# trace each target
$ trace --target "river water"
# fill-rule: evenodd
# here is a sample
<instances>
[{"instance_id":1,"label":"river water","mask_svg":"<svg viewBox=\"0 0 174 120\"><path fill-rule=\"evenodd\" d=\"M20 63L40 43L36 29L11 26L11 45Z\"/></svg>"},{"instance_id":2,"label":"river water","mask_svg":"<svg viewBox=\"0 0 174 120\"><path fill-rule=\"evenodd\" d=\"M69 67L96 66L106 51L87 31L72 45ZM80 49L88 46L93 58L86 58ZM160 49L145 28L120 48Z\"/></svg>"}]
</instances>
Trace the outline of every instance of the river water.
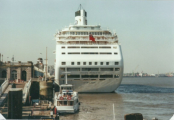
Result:
<instances>
[{"instance_id":1,"label":"river water","mask_svg":"<svg viewBox=\"0 0 174 120\"><path fill-rule=\"evenodd\" d=\"M60 120L113 120L113 105L114 103L115 116L116 120L124 120L124 116L125 114L134 113L141 113L143 114L143 118L148 120L152 120L153 117L157 117L160 120L168 120L173 116L174 112L174 77L148 77L140 78L136 77L138 78L123 78L123 80L121 84L115 92L117 93L92 94L79 94L79 99L81 103L79 112L75 114L71 114L60 116Z\"/></svg>"}]
</instances>

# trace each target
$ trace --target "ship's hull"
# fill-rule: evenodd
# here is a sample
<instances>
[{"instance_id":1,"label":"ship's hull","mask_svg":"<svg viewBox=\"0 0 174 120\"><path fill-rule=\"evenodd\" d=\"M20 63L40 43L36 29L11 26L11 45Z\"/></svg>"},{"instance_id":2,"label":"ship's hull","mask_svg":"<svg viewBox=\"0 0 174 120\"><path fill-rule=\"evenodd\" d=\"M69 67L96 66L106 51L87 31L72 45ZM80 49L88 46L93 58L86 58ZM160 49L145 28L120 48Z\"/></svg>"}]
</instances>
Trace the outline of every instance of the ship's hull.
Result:
<instances>
[{"instance_id":1,"label":"ship's hull","mask_svg":"<svg viewBox=\"0 0 174 120\"><path fill-rule=\"evenodd\" d=\"M122 80L123 74L123 58L122 54L121 47L120 45L109 45L110 49L99 49L95 49L96 52L112 52L112 54L106 55L77 55L72 55L67 54L70 51L78 52L79 50L80 49L61 49L61 46L57 45L57 50L55 51L60 51L60 53L57 53L56 59L60 61L56 61L55 70L55 81L58 85L65 84L66 78L68 82L68 84L72 84L74 86L74 90L78 92L86 92L90 93L97 92L113 92L117 89L120 84ZM95 50L91 49L82 49L80 50L85 52L85 51L92 52ZM59 54L65 50L66 54L65 55ZM112 47L113 48L115 47L118 49L111 49ZM118 53L115 56L114 52ZM65 46L65 48L68 48L68 46ZM95 46L99 48L101 46ZM66 64L61 64L64 62Z\"/></svg>"},{"instance_id":2,"label":"ship's hull","mask_svg":"<svg viewBox=\"0 0 174 120\"><path fill-rule=\"evenodd\" d=\"M122 77L118 79L112 79L98 80L92 81L94 80L72 80L68 81L68 83L73 85L75 91L82 93L104 93L115 92L115 91L119 86L122 80ZM63 80L60 80L60 84L63 84Z\"/></svg>"}]
</instances>

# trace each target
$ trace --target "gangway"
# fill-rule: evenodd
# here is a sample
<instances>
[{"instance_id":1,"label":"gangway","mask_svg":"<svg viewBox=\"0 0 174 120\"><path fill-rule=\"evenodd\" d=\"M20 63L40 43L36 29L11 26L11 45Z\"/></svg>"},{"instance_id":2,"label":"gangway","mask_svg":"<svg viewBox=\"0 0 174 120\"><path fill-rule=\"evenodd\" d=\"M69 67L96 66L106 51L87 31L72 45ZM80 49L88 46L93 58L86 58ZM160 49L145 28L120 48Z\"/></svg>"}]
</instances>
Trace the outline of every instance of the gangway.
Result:
<instances>
[{"instance_id":1,"label":"gangway","mask_svg":"<svg viewBox=\"0 0 174 120\"><path fill-rule=\"evenodd\" d=\"M8 79L4 79L6 80L1 84L0 89L0 106L2 106L6 99L7 98L9 89L13 87L12 86L11 83L9 86L9 80Z\"/></svg>"},{"instance_id":2,"label":"gangway","mask_svg":"<svg viewBox=\"0 0 174 120\"><path fill-rule=\"evenodd\" d=\"M9 81L7 78L2 84L0 87L0 106L4 106L3 105L5 101L8 96L8 91L9 93L10 88L12 88L13 84L17 84L20 83L24 84L24 87L22 88L23 90L22 103L25 104L27 100L27 97L29 97L30 90L31 84L31 79L25 82L19 82L18 80L16 81Z\"/></svg>"},{"instance_id":3,"label":"gangway","mask_svg":"<svg viewBox=\"0 0 174 120\"><path fill-rule=\"evenodd\" d=\"M31 78L25 85L23 89L23 99L22 100L23 104L25 104L28 96L30 92L31 82Z\"/></svg>"}]
</instances>

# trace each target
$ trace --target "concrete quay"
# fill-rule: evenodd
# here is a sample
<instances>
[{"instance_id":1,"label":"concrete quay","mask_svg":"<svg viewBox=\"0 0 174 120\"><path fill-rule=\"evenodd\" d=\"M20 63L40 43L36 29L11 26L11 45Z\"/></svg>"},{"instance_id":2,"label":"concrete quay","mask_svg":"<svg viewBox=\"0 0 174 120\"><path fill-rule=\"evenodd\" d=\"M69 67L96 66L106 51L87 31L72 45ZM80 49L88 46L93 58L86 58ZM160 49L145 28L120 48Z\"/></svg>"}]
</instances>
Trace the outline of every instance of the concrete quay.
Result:
<instances>
[{"instance_id":1,"label":"concrete quay","mask_svg":"<svg viewBox=\"0 0 174 120\"><path fill-rule=\"evenodd\" d=\"M50 110L49 108L48 110L48 104L43 104L45 105L31 106L23 106L22 109L22 119L36 119L45 118L43 117L49 118L50 116L50 112L53 111L53 105ZM8 119L8 107L6 102L3 107L0 107L0 112L4 117ZM54 115L51 117L55 118L56 116Z\"/></svg>"}]
</instances>

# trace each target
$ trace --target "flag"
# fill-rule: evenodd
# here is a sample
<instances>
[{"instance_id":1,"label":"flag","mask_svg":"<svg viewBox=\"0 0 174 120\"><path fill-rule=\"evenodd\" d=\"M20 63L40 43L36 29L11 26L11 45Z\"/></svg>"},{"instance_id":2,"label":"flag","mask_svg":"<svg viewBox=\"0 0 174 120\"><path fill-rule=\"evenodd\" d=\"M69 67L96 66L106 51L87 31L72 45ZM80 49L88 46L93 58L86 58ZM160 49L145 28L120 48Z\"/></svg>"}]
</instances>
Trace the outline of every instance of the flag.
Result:
<instances>
[{"instance_id":1,"label":"flag","mask_svg":"<svg viewBox=\"0 0 174 120\"><path fill-rule=\"evenodd\" d=\"M93 40L91 41L95 42L95 38L90 34L89 36L89 40Z\"/></svg>"}]
</instances>

